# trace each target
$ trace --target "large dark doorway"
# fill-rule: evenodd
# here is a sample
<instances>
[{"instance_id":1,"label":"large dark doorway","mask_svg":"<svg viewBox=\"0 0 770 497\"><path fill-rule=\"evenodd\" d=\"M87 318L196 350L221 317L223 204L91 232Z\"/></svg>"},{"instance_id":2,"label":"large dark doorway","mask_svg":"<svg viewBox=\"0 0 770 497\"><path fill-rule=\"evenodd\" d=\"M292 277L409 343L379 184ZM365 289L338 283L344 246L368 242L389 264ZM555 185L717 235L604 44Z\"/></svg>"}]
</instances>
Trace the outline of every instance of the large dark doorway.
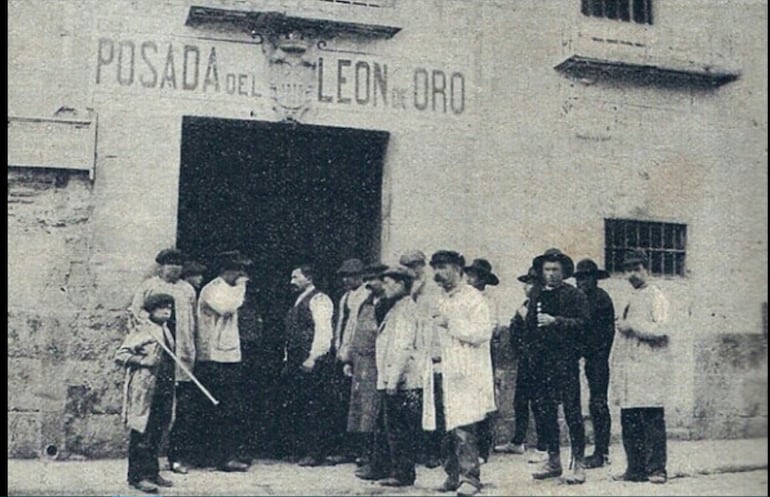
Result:
<instances>
[{"instance_id":1,"label":"large dark doorway","mask_svg":"<svg viewBox=\"0 0 770 497\"><path fill-rule=\"evenodd\" d=\"M209 279L215 276L215 253L237 249L254 260L248 301L240 313L245 377L251 382L244 397L244 416L253 421L258 441L250 445L270 451L269 420L277 414L272 399L282 361L283 319L295 297L289 286L290 271L299 263L313 262L322 276L319 285L334 297L338 292L332 275L344 259L357 256L365 261L377 259L380 251L382 167L389 136L387 132L290 124L191 117L184 117L183 122L178 217L177 246L210 267Z\"/></svg>"}]
</instances>

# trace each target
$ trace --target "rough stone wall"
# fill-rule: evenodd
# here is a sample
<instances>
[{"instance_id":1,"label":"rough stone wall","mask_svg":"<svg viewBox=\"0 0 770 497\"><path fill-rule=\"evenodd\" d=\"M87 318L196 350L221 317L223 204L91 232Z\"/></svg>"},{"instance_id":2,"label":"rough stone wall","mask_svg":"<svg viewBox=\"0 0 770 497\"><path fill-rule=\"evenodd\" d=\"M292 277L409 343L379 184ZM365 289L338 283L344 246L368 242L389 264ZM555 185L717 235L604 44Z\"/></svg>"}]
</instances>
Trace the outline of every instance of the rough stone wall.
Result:
<instances>
[{"instance_id":1,"label":"rough stone wall","mask_svg":"<svg viewBox=\"0 0 770 497\"><path fill-rule=\"evenodd\" d=\"M36 457L48 446L61 457L70 454L93 456L112 454L122 445L123 430L120 426L120 374L112 363L115 341L120 339L121 326L114 315L94 303L96 284L90 264L91 246L92 186L86 174L44 169L8 168L8 238L9 256L8 337L8 457Z\"/></svg>"}]
</instances>

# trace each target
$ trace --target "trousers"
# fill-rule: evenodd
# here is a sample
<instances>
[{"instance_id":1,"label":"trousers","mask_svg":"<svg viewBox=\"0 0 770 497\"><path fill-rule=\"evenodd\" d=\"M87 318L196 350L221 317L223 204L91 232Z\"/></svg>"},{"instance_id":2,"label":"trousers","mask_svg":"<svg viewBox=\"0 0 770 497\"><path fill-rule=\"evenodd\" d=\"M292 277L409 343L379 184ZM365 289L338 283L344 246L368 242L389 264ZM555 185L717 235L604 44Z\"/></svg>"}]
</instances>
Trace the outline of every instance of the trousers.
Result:
<instances>
[{"instance_id":1,"label":"trousers","mask_svg":"<svg viewBox=\"0 0 770 497\"><path fill-rule=\"evenodd\" d=\"M610 376L609 361L609 353L600 352L585 356L585 372L589 389L589 409L595 437L595 455L609 455L609 451L611 427L611 417L608 405L608 389Z\"/></svg>"},{"instance_id":2,"label":"trousers","mask_svg":"<svg viewBox=\"0 0 770 497\"><path fill-rule=\"evenodd\" d=\"M536 394L533 373L529 358L525 356L521 356L518 362L513 403L515 428L512 443L517 444L522 444L526 441L529 424L530 408L535 411ZM545 451L546 447L544 439L541 435L543 431L539 425L540 417L534 415L536 424L537 450Z\"/></svg>"},{"instance_id":3,"label":"trousers","mask_svg":"<svg viewBox=\"0 0 770 497\"><path fill-rule=\"evenodd\" d=\"M201 410L200 420L204 429L198 435L203 438L202 446L207 459L203 464L221 465L235 458L240 445L247 439L241 429L243 421L241 415L241 364L234 363L200 362L196 365L195 372L196 377L201 381L218 401L219 405L215 406L209 402Z\"/></svg>"},{"instance_id":4,"label":"trousers","mask_svg":"<svg viewBox=\"0 0 770 497\"><path fill-rule=\"evenodd\" d=\"M450 480L456 483L468 482L478 489L482 488L480 477L478 422L474 424L458 427L446 433L443 444L444 462L444 469Z\"/></svg>"},{"instance_id":5,"label":"trousers","mask_svg":"<svg viewBox=\"0 0 770 497\"><path fill-rule=\"evenodd\" d=\"M571 455L577 460L583 460L585 449L585 433L581 409L579 371L579 364L577 359L571 359L555 361L542 358L543 363L533 362L535 374L536 396L536 417L540 417L539 427L543 431L538 433L538 438L543 437L548 453L559 453L560 442L558 418L558 404L563 406L566 422L568 426L571 446Z\"/></svg>"},{"instance_id":6,"label":"trousers","mask_svg":"<svg viewBox=\"0 0 770 497\"><path fill-rule=\"evenodd\" d=\"M634 477L645 477L657 473L666 474L667 452L666 441L666 432L664 412L663 407L653 407L649 408L639 408L621 409L621 421L623 445L627 456L627 474Z\"/></svg>"},{"instance_id":7,"label":"trousers","mask_svg":"<svg viewBox=\"0 0 770 497\"><path fill-rule=\"evenodd\" d=\"M132 429L129 436L128 467L127 478L129 483L136 483L142 480L152 480L159 476L159 465L158 461L160 446L164 430L167 429L171 420L173 404L173 382L169 385L165 386L158 384L152 403L148 420L144 434Z\"/></svg>"},{"instance_id":8,"label":"trousers","mask_svg":"<svg viewBox=\"0 0 770 497\"><path fill-rule=\"evenodd\" d=\"M394 395L385 395L385 423L390 456L390 476L408 484L414 483L416 476L415 468L418 442L421 431L422 417L422 390L414 389L410 390L399 391Z\"/></svg>"}]
</instances>

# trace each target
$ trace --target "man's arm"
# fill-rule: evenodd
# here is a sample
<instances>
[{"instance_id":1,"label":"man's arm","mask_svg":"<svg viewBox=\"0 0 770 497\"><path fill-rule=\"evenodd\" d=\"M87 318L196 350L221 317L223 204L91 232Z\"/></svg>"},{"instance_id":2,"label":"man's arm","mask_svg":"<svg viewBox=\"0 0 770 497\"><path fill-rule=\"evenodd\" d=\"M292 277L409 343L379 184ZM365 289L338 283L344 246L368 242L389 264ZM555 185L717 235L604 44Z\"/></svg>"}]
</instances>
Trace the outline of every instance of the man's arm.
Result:
<instances>
[{"instance_id":1,"label":"man's arm","mask_svg":"<svg viewBox=\"0 0 770 497\"><path fill-rule=\"evenodd\" d=\"M333 304L330 298L326 294L318 293L310 301L309 305L314 324L314 334L311 349L307 361L315 361L329 352L333 336L332 324Z\"/></svg>"},{"instance_id":2,"label":"man's arm","mask_svg":"<svg viewBox=\"0 0 770 497\"><path fill-rule=\"evenodd\" d=\"M411 308L407 306L398 308L398 315L392 316L393 320L389 323L393 328L391 366L387 371L385 380L385 384L388 389L395 389L401 380L405 371L407 362L414 352L417 336L417 323L413 306Z\"/></svg>"},{"instance_id":3,"label":"man's arm","mask_svg":"<svg viewBox=\"0 0 770 497\"><path fill-rule=\"evenodd\" d=\"M668 339L668 334L665 325L668 319L668 301L660 291L656 291L652 293L651 312L651 320L644 321L636 320L629 322L630 327L639 340L656 345L665 344Z\"/></svg>"},{"instance_id":4,"label":"man's arm","mask_svg":"<svg viewBox=\"0 0 770 497\"><path fill-rule=\"evenodd\" d=\"M235 286L231 286L226 283L205 288L200 297L200 301L216 313L220 315L226 315L235 313L243 304L245 296L246 284L245 280L239 280Z\"/></svg>"},{"instance_id":5,"label":"man's arm","mask_svg":"<svg viewBox=\"0 0 770 497\"><path fill-rule=\"evenodd\" d=\"M577 335L582 333L590 319L588 300L584 293L577 289L573 289L568 298L562 311L562 315L555 316L555 327L561 331L569 332Z\"/></svg>"},{"instance_id":6,"label":"man's arm","mask_svg":"<svg viewBox=\"0 0 770 497\"><path fill-rule=\"evenodd\" d=\"M447 324L447 332L451 335L460 340L476 346L491 340L493 331L493 327L489 307L484 298L479 295L479 298L475 299L458 312L448 317Z\"/></svg>"}]
</instances>

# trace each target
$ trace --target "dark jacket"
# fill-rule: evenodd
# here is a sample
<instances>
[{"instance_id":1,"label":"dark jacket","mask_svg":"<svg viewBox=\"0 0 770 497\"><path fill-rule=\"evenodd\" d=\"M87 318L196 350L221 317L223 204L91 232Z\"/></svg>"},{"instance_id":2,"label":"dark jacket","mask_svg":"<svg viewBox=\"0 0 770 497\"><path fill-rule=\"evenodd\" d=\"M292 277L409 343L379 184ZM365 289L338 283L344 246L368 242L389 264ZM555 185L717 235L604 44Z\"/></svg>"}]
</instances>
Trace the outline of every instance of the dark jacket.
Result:
<instances>
[{"instance_id":1,"label":"dark jacket","mask_svg":"<svg viewBox=\"0 0 770 497\"><path fill-rule=\"evenodd\" d=\"M605 290L598 287L591 291L584 292L587 298L590 316L589 321L583 333L582 346L583 347L582 354L585 357L604 356L608 357L613 343L615 330L615 315L614 306L612 300Z\"/></svg>"},{"instance_id":2,"label":"dark jacket","mask_svg":"<svg viewBox=\"0 0 770 497\"><path fill-rule=\"evenodd\" d=\"M575 360L579 358L580 351L579 347L583 333L589 319L588 302L584 292L568 284L564 283L555 289L547 290L539 286L534 287L530 296L526 321L526 328L530 337L531 353L536 354L542 354L554 361ZM557 320L552 326L538 328L537 321L538 303L542 303L542 312L554 316Z\"/></svg>"}]
</instances>

